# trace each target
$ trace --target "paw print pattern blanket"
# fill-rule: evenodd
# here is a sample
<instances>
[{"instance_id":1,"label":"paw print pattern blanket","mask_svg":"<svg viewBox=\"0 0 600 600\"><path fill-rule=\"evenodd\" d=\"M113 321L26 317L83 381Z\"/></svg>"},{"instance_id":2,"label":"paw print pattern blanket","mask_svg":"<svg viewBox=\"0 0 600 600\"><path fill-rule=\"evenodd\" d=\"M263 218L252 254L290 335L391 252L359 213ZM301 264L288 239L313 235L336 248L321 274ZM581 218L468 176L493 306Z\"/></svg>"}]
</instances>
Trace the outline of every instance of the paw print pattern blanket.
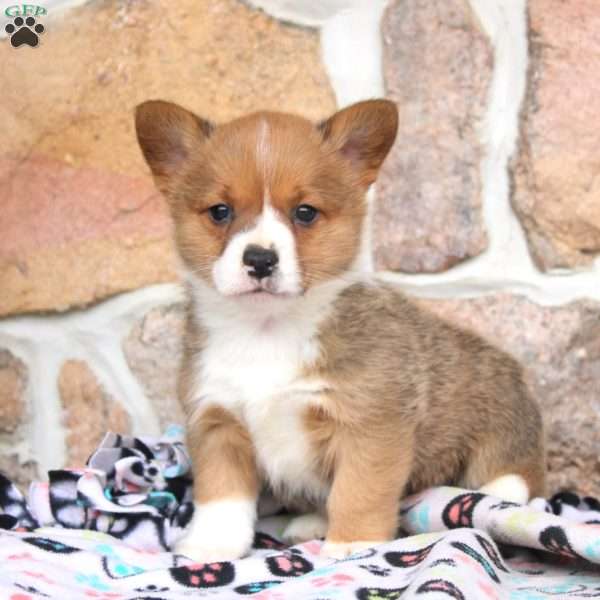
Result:
<instances>
[{"instance_id":1,"label":"paw print pattern blanket","mask_svg":"<svg viewBox=\"0 0 600 600\"><path fill-rule=\"evenodd\" d=\"M538 498L524 507L475 492L453 488L436 488L406 499L402 508L403 533L398 539L337 562L320 556L321 541L316 540L288 548L278 539L289 517L273 516L260 520L252 554L241 560L200 565L168 551L192 516L190 468L180 428L171 427L161 439L137 438L108 434L83 469L50 471L48 483L33 483L25 498L6 477L0 476L0 598L10 600L35 600L46 598L65 600L170 600L206 597L227 600L250 595L259 600L355 598L361 600L378 600L404 598L475 600L500 599L600 598L600 505L596 500L562 493L547 501Z\"/></svg>"}]
</instances>

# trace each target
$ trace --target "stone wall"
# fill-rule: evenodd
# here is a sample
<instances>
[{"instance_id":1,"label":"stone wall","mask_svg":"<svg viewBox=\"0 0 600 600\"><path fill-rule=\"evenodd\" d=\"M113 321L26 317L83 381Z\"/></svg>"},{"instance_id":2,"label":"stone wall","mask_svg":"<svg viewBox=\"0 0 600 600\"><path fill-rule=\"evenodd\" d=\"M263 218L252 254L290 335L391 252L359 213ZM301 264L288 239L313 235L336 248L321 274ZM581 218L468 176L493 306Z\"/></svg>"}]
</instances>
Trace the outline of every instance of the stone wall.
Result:
<instances>
[{"instance_id":1,"label":"stone wall","mask_svg":"<svg viewBox=\"0 0 600 600\"><path fill-rule=\"evenodd\" d=\"M447 319L472 328L515 355L526 367L530 386L542 406L547 425L552 489L569 488L600 495L600 173L597 151L600 133L595 74L600 70L600 49L594 33L600 25L600 9L594 2L558 3L542 0L420 0L339 0L329 3L256 0L249 6L236 0L183 0L177 3L113 0L76 7L54 19L51 8L41 46L14 50L0 39L3 55L1 111L4 144L0 162L0 467L23 483L61 465L80 465L106 428L153 434L182 415L175 399L175 377L183 315L168 219L135 144L131 110L141 100L159 97L176 101L218 121L261 107L300 112L316 120L353 101L384 94L398 103L401 117L400 134L377 189L373 213L373 254L382 278L393 281Z\"/></svg>"}]
</instances>

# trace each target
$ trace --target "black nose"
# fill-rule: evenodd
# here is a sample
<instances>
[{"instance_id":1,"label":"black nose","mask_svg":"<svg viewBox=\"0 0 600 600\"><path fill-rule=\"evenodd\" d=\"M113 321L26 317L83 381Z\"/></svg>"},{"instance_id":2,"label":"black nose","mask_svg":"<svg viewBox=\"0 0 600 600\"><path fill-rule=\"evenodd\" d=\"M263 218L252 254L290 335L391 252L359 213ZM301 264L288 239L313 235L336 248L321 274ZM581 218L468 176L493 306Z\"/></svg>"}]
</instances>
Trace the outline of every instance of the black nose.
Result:
<instances>
[{"instance_id":1,"label":"black nose","mask_svg":"<svg viewBox=\"0 0 600 600\"><path fill-rule=\"evenodd\" d=\"M245 250L243 256L243 264L254 268L247 274L259 280L271 275L278 262L278 257L275 251L256 245L249 245Z\"/></svg>"}]
</instances>

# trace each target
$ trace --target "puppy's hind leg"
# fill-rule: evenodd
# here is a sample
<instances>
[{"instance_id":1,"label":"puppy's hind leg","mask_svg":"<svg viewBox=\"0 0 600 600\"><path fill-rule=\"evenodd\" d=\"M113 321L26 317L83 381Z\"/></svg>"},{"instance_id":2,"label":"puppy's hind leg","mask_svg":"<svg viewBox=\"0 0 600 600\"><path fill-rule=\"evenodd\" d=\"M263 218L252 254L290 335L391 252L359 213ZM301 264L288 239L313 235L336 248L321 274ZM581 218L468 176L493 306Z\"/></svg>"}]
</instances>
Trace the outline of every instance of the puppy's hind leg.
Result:
<instances>
[{"instance_id":1,"label":"puppy's hind leg","mask_svg":"<svg viewBox=\"0 0 600 600\"><path fill-rule=\"evenodd\" d=\"M462 484L469 489L478 489L483 493L491 495L506 501L525 504L533 497L544 496L545 492L545 456L543 443L533 443L527 448L521 447L522 455L517 458L514 453L508 457L505 446L499 440L488 442L484 448L478 450L467 468Z\"/></svg>"},{"instance_id":2,"label":"puppy's hind leg","mask_svg":"<svg viewBox=\"0 0 600 600\"><path fill-rule=\"evenodd\" d=\"M512 379L506 387L509 391L505 394L504 407L501 406L490 422L489 429L481 434L478 444L473 445L465 473L464 482L470 489L479 489L484 493L495 496L503 500L524 504L532 497L545 496L545 457L544 428L539 410L519 377L516 388Z\"/></svg>"}]
</instances>

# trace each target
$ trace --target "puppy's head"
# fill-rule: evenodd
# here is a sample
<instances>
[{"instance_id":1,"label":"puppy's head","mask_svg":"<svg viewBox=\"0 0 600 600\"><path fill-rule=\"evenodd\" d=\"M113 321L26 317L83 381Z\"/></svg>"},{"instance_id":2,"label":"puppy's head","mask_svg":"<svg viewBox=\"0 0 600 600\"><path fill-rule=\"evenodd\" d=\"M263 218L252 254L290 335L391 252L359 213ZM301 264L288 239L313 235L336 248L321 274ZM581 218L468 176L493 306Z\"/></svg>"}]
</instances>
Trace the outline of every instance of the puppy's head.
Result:
<instances>
[{"instance_id":1,"label":"puppy's head","mask_svg":"<svg viewBox=\"0 0 600 600\"><path fill-rule=\"evenodd\" d=\"M361 228L366 210L365 193L377 173L395 138L397 127L397 112L394 103L384 100L371 100L350 106L317 125L294 115L269 112L259 112L218 126L174 104L161 101L144 102L136 108L136 127L138 140L158 187L168 200L174 221L178 249L186 268L225 296L296 296L320 282L340 276L350 267L359 249Z\"/></svg>"}]
</instances>

